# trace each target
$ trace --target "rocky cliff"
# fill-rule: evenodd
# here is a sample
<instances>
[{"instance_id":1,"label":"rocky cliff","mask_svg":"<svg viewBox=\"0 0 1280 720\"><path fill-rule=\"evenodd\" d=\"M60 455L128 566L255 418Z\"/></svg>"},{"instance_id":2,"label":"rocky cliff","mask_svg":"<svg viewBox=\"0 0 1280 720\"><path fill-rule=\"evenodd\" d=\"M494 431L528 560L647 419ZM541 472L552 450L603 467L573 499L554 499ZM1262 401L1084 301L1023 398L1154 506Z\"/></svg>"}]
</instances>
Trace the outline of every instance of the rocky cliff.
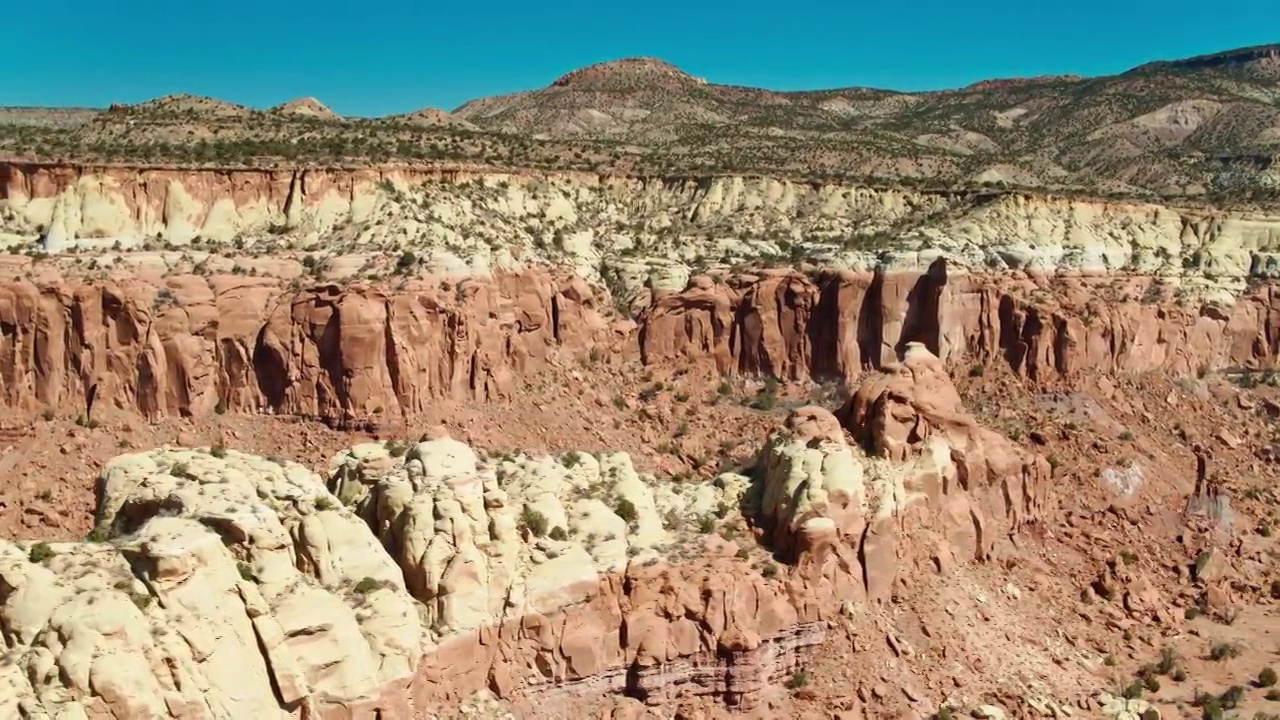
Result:
<instances>
[{"instance_id":1,"label":"rocky cliff","mask_svg":"<svg viewBox=\"0 0 1280 720\"><path fill-rule=\"evenodd\" d=\"M851 379L894 360L909 342L920 342L947 362L1005 363L1034 382L1051 383L1085 371L1190 373L1231 366L1270 366L1280 352L1280 324L1274 288L1263 285L1230 306L1176 302L1172 287L1150 278L1049 279L1026 274L980 275L954 272L941 260L926 273L762 271L754 274L694 278L683 292L654 292L650 307L633 321L612 316L603 291L572 275L533 271L448 284L408 284L397 289L366 285L290 288L262 278L175 276L156 286L138 281L74 286L20 282L0 285L0 401L13 408L69 407L85 414L114 408L153 417L205 415L222 411L298 415L348 427L392 423L417 414L436 398L502 399L519 387L520 378L550 364L616 362L638 357L650 365L705 365L725 375L769 375L784 379Z\"/></svg>"},{"instance_id":2,"label":"rocky cliff","mask_svg":"<svg viewBox=\"0 0 1280 720\"><path fill-rule=\"evenodd\" d=\"M587 279L607 279L633 294L645 285L680 290L692 272L744 263L805 261L845 269L924 269L939 257L973 271L1032 269L1039 272L1131 272L1172 278L1222 292L1221 301L1242 290L1246 278L1280 274L1280 217L1263 212L1224 211L1013 192L933 192L750 176L642 177L566 172L487 172L480 169L340 168L297 169L93 167L0 163L0 237L16 247L37 241L54 250L132 248L141 245L213 251L230 243L252 251L304 248L330 255L410 249L428 258L428 266L438 272L483 274L547 263L571 266Z\"/></svg>"}]
</instances>

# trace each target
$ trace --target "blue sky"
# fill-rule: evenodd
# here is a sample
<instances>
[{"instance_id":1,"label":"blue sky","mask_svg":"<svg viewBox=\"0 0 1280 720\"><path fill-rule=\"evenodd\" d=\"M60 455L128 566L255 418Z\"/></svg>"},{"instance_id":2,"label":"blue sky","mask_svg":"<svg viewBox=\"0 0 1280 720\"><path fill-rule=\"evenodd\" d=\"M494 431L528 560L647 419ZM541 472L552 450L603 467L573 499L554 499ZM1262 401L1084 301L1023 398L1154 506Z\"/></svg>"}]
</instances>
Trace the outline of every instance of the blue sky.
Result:
<instances>
[{"instance_id":1,"label":"blue sky","mask_svg":"<svg viewBox=\"0 0 1280 720\"><path fill-rule=\"evenodd\" d=\"M341 114L378 115L432 106L451 109L471 98L544 86L564 72L594 62L634 55L658 56L710 81L785 89L811 89L857 85L912 90L954 87L985 78L1057 73L1100 74L1118 72L1151 59L1167 59L1280 40L1280 9L1275 0L1236 0L1226 5L1195 0L882 0L831 2L652 0L642 3L595 0L458 2L391 0L289 2L285 0L31 0L8 3L0 23L0 45L6 49L7 67L0 77L0 105L103 105L191 91L263 108L299 96L313 95Z\"/></svg>"}]
</instances>

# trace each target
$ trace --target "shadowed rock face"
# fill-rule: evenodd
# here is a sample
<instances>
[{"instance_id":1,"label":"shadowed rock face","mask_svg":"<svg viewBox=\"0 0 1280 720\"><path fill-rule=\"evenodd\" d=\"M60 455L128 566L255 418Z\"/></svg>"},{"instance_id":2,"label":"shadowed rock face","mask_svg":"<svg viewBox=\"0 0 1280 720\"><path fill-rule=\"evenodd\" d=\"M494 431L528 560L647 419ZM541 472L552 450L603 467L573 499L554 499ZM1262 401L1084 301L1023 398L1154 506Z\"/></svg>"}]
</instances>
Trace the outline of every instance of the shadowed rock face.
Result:
<instances>
[{"instance_id":1,"label":"shadowed rock face","mask_svg":"<svg viewBox=\"0 0 1280 720\"><path fill-rule=\"evenodd\" d=\"M1280 349L1280 318L1273 288L1267 287L1240 299L1233 308L1181 306L1155 297L1159 286L1148 279L1080 278L1049 281L1024 275L953 275L941 260L924 273L826 272L811 277L791 270L773 270L716 280L694 277L686 291L659 296L640 324L639 342L642 359L649 364L707 362L726 374L766 374L788 379L854 378L864 371L891 363L912 342L917 342L945 361L1004 362L1029 380L1047 382L1068 378L1079 371L1191 373L1201 368L1273 363Z\"/></svg>"},{"instance_id":2,"label":"shadowed rock face","mask_svg":"<svg viewBox=\"0 0 1280 720\"><path fill-rule=\"evenodd\" d=\"M1269 286L1241 299L1234 307L1186 307L1153 299L1148 280L1093 279L1038 281L1026 276L954 276L941 261L924 274L831 272L812 276L780 269L716 280L696 276L682 293L656 293L652 306L635 321L608 319L598 292L575 276L532 271L446 286L385 290L359 285L287 290L268 280L187 276L168 279L164 289L142 284L42 287L23 282L0 285L0 403L23 410L49 406L116 408L152 416L201 416L215 411L300 415L343 426L378 425L416 414L437 398L499 399L510 395L520 375L541 368L554 353L609 362L638 355L646 364L705 364L724 374L765 374L787 379L851 379L893 361L910 342L918 342L945 361L1003 362L1033 381L1053 383L1081 371L1191 373L1203 368L1273 363L1280 348L1280 311Z\"/></svg>"}]
</instances>

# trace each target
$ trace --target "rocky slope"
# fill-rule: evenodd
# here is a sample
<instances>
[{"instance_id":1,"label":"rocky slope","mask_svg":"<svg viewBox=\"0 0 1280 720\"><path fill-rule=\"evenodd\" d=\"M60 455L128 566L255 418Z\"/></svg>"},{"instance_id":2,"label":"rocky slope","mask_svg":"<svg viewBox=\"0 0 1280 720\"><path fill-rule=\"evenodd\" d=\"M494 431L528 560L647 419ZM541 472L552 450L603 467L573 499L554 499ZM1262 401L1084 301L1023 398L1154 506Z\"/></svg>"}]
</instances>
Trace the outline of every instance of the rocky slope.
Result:
<instances>
[{"instance_id":1,"label":"rocky slope","mask_svg":"<svg viewBox=\"0 0 1280 720\"><path fill-rule=\"evenodd\" d=\"M706 484L672 484L635 472L625 454L485 457L438 432L418 443L360 445L333 459L328 485L300 466L215 447L124 455L106 466L100 480L99 526L85 543L5 545L0 552L0 621L10 642L0 706L12 717L73 713L131 718L166 713L183 717L407 717L486 689L531 709L527 717L558 717L565 704L620 693L652 703L679 697L704 697L747 708L801 667L841 613L881 607L908 576L921 571L948 574L960 565L982 560L1043 516L1049 498L1049 464L976 425L963 409L940 360L913 343L902 361L871 379L838 415L817 407L797 409L768 441L750 477L728 473Z\"/></svg>"}]
</instances>

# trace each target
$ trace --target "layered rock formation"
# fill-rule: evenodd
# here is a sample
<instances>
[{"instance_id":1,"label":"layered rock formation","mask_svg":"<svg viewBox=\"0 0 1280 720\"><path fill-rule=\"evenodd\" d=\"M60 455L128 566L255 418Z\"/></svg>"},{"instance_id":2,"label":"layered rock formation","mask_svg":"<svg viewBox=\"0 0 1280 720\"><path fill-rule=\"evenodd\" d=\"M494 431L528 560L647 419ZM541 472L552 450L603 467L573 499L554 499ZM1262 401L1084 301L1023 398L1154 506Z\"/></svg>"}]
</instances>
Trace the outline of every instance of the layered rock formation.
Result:
<instances>
[{"instance_id":1,"label":"layered rock formation","mask_svg":"<svg viewBox=\"0 0 1280 720\"><path fill-rule=\"evenodd\" d=\"M337 237L348 250L410 247L432 257L438 268L483 273L547 262L565 262L593 280L602 268L633 291L647 280L666 289L679 289L692 271L719 264L808 257L826 265L863 271L879 266L921 270L939 256L972 270L1029 268L1042 272L1128 272L1190 278L1238 292L1244 278L1280 275L1280 217L1262 212L1230 212L1017 193L931 192L743 176L673 178L449 168L240 168L90 167L0 162L0 240L30 242L43 235L48 248L131 246L156 240L182 246L199 238L207 243L276 244L282 239L332 252Z\"/></svg>"},{"instance_id":2,"label":"layered rock formation","mask_svg":"<svg viewBox=\"0 0 1280 720\"><path fill-rule=\"evenodd\" d=\"M357 718L410 718L407 690L423 652L423 629L400 572L358 518L342 507L312 472L300 466L215 448L202 451L161 450L117 458L104 469L100 482L99 526L88 542L23 547L0 541L0 621L7 647L0 685L0 713L6 717Z\"/></svg>"},{"instance_id":3,"label":"layered rock formation","mask_svg":"<svg viewBox=\"0 0 1280 720\"><path fill-rule=\"evenodd\" d=\"M404 569L410 591L421 601L440 645L423 664L424 698L450 698L488 687L511 699L611 692L655 701L692 693L750 706L764 689L802 665L809 650L825 639L828 621L847 607L889 600L901 576L921 567L944 572L958 563L986 559L1003 539L1039 518L1049 476L1048 463L979 428L963 411L939 360L914 343L903 361L871 380L843 414L858 437L871 438L866 452L848 442L837 417L822 408L797 409L762 451L752 479L728 473L705 485L666 485L634 472L626 455L479 458L466 446L441 436L408 448L371 444L344 453L332 463L331 489L353 502ZM795 566L778 566L730 538L743 520L757 528L757 536ZM918 427L922 435L902 436L902 424Z\"/></svg>"},{"instance_id":4,"label":"layered rock formation","mask_svg":"<svg viewBox=\"0 0 1280 720\"><path fill-rule=\"evenodd\" d=\"M1148 280L1047 279L1026 275L1000 277L955 273L941 260L926 273L823 272L811 275L781 270L714 278L697 276L682 293L655 292L652 307L636 321L609 319L602 294L577 277L533 271L450 285L409 284L398 290L326 284L297 291L262 278L174 276L161 288L142 283L42 287L23 282L0 285L0 403L20 409L68 406L85 413L112 407L153 417L206 415L216 410L300 415L344 426L380 425L417 414L438 398L499 399L510 396L522 375L569 357L596 363L639 356L646 364L705 364L724 374L770 375L786 379L850 379L892 361L908 342L920 342L948 362L1005 363L1031 380L1050 384L1085 371L1194 373L1227 366L1271 366L1280 352L1280 320L1273 286L1262 286L1231 306L1174 302L1173 288Z\"/></svg>"},{"instance_id":5,"label":"layered rock formation","mask_svg":"<svg viewBox=\"0 0 1280 720\"><path fill-rule=\"evenodd\" d=\"M812 276L785 269L722 278L695 277L684 292L660 294L640 324L639 345L646 364L707 362L723 373L762 374L783 378L849 378L892 361L910 342L920 342L947 362L1004 362L1033 381L1055 381L1085 370L1110 374L1159 370L1179 375L1234 365L1271 365L1280 353L1280 324L1275 287L1262 286L1230 306L1197 302L1177 303L1175 288L1152 278L1047 278L1030 275L997 276L957 273L944 261L938 261L925 273L821 272Z\"/></svg>"},{"instance_id":6,"label":"layered rock formation","mask_svg":"<svg viewBox=\"0 0 1280 720\"><path fill-rule=\"evenodd\" d=\"M598 343L612 342L607 323L597 311L594 292L580 280L532 273L489 281L465 281L447 291L438 287L391 294L368 287L321 286L307 291L288 291L271 282L244 278L173 278L161 290L142 284L39 288L25 282L0 287L0 393L8 407L75 406L88 413L88 403L139 412L149 417L206 415L216 410L297 414L342 424L377 423L417 412L439 397L500 398L510 393L519 374L541 365L557 344L586 357Z\"/></svg>"},{"instance_id":7,"label":"layered rock formation","mask_svg":"<svg viewBox=\"0 0 1280 720\"><path fill-rule=\"evenodd\" d=\"M818 595L881 602L890 598L899 572L927 561L940 570L989 557L996 544L1042 516L1042 504L1047 494L1050 469L1045 459L1029 455L1000 435L981 428L965 411L941 361L919 343L910 343L901 363L894 363L868 378L837 416L821 408L803 408L792 413L784 429L773 437L762 452L757 472L762 475L757 513L769 543L797 563L797 575L807 582L831 585ZM846 430L858 444L846 443Z\"/></svg>"}]
</instances>

